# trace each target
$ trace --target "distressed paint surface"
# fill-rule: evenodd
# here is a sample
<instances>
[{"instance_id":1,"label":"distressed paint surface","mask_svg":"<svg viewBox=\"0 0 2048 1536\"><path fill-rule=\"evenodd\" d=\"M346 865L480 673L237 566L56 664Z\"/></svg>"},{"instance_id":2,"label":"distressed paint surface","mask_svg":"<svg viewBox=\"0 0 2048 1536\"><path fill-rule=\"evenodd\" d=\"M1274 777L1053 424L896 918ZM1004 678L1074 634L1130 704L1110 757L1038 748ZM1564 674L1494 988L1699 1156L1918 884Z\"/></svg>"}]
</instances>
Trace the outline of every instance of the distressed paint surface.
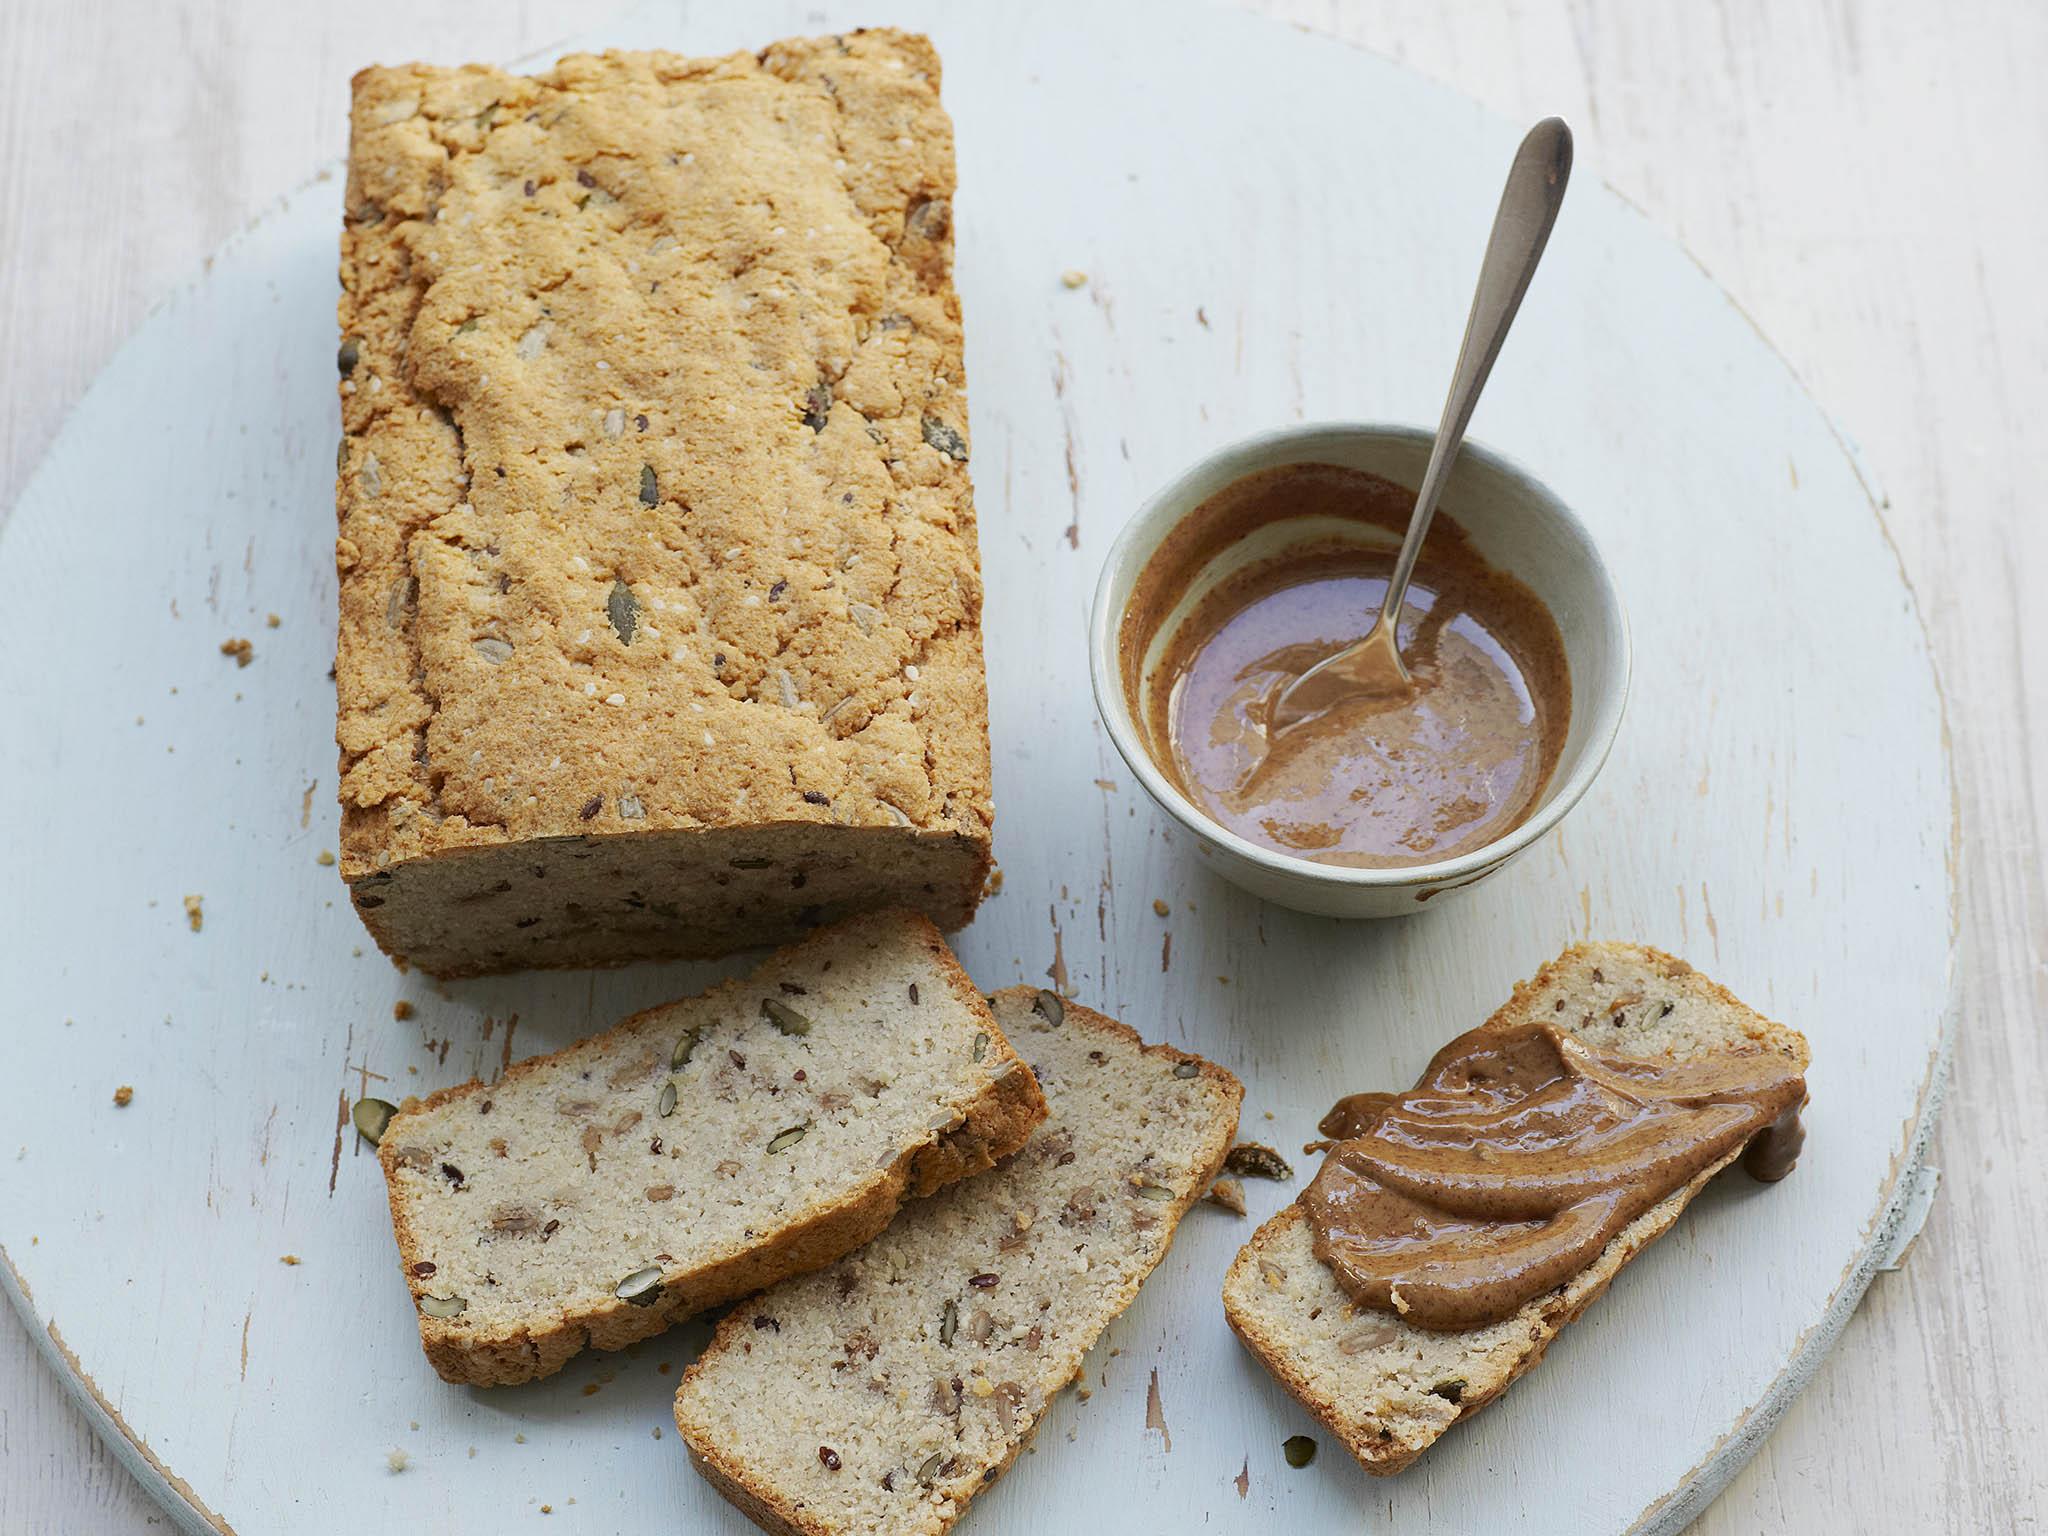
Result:
<instances>
[{"instance_id":1,"label":"distressed paint surface","mask_svg":"<svg viewBox=\"0 0 2048 1536\"><path fill-rule=\"evenodd\" d=\"M1196 872L1130 786L1088 787L1118 767L1095 731L1080 676L1080 619L1097 558L1125 510L1195 452L1241 430L1293 415L1428 416L1461 313L1468 270L1432 271L1434 249L1474 251L1513 132L1371 61L1246 23L1220 20L1214 37L1142 37L1148 67L1171 89L1245 49L1271 49L1268 72L1330 85L1329 102L1289 101L1281 110L1312 120L1338 110L1353 133L1383 113L1389 129L1446 145L1428 176L1333 149L1273 175L1270 160L1213 125L1170 146L1105 136L1091 113L1143 28L1077 16L1063 31L1098 33L1092 61L1063 50L1038 72L1037 94L974 87L1033 57L1034 39L933 25L948 59L948 97L960 125L964 195L961 278L990 596L1005 890L960 944L969 965L989 985L1065 967L1079 996L1123 1010L1140 1028L1214 1052L1248 1077L1251 1126L1263 1105L1279 1115L1275 1139L1298 1140L1322 1106L1320 1075L1363 1082L1405 1076L1451 1030L1477 1019L1523 973L1579 929L1651 937L1713 965L1731 985L1767 1009L1829 1038L1806 1008L1845 1008L1841 969L1868 953L1882 964L1858 983L1902 1011L1910 996L1928 1011L1900 1021L1893 1047L1909 1047L1939 1012L1944 919L1879 951L1877 932L1842 933L1857 874L1882 848L1841 848L1851 830L1835 796L1889 790L1912 811L1893 832L1921 842L1918 866L1934 888L1948 832L1929 696L1888 706L1908 761L1844 773L1840 739L1807 750L1802 732L1838 724L1824 706L1787 718L1737 689L1701 696L1703 658L1653 650L1650 617L1635 603L1640 667L1657 656L1681 686L1656 719L1674 738L1643 745L1644 695L1595 797L1554 843L1457 909L1399 931L1350 929L1260 910ZM453 988L449 998L406 984L372 958L344 958L361 939L317 868L323 804L332 786L323 673L330 587L322 541L274 514L325 501L332 194L302 197L222 259L222 277L180 300L113 369L28 497L0 549L10 611L37 614L41 595L16 590L38 515L110 516L94 492L115 469L91 456L125 384L125 422L163 416L164 381L200 356L232 412L208 421L177 412L170 462L132 471L136 498L205 499L223 553L193 552L185 524L131 531L146 537L114 567L133 590L165 601L124 606L113 655L73 646L72 671L23 694L31 709L63 699L82 731L64 757L68 775L85 740L102 742L103 773L175 745L151 806L128 806L135 820L163 802L215 807L196 827L98 822L91 832L131 855L159 907L95 914L101 938L156 971L134 994L44 940L43 924L66 914L5 912L39 971L22 1032L65 1088L60 1102L29 1109L102 1121L128 1167L139 1155L166 1170L148 1189L96 1178L82 1219L79 1189L42 1153L0 1170L0 1237L102 1387L164 1457L230 1517L266 1529L308 1476L289 1456L281 1461L247 1438L255 1422L290 1424L309 1409L338 1433L329 1476L417 1516L452 1509L458 1490L617 1516L622 1482L633 1499L698 1499L702 1490L667 1446L653 1458L620 1427L661 1422L660 1360L682 1357L650 1345L638 1362L611 1359L576 1378L601 1392L527 1407L495 1397L452 1403L411 1353L371 1163L346 1139L328 1144L327 1096L359 1093L364 1083L454 1080L513 1055L505 1019L516 1005L529 1021L518 1052L549 1048L646 1000L695 985L701 967ZM1586 181L1568 215L1602 222L1579 232L1566 273L1564 229L1523 326L1550 315L1551 336L1505 358L1478 435L1536 465L1588 514L1633 594L1696 522L1746 528L1768 511L1809 521L1767 531L1778 561L1823 551L1846 596L1872 602L1858 617L1895 649L1884 654L1910 664L1918 657L1895 577L1822 424L1766 351L1736 335L1711 288ZM1468 1476L1531 1445L1528 1426L1585 1403L1584 1376L1632 1334L1649 1337L1689 1302L1703 1260L1728 1264L1728 1243L1763 1240L1759 1207L1736 1196L1703 1207L1561 1344L1549 1369L1462 1432L1472 1451L1387 1489L1320 1460L1312 1483L1279 1463L1278 1438L1302 1426L1235 1355L1214 1311L1214 1277L1242 1232L1220 1213L1196 1212L1179 1247L1113 1338L1128 1358L1105 1362L1089 1404L1062 1402L1040 1440L1040 1450L985 1502L1034 1515L1063 1490L1086 1493L1088 1465L1124 1468L1143 1424L1154 1360L1180 1449L1148 1451L1141 1473L1170 1502L1188 1498L1224 1523L1240 1501L1227 1465L1243 1458L1251 1470L1245 1511L1351 1517L1392 1497L1403 1521L1458 1528ZM1588 321L1617 298L1603 281L1624 271L1623 298L1669 328L1649 335L1697 343L1726 418L1777 445L1793 440L1798 473L1725 462L1699 443L1661 463L1653 407L1616 359L1652 369L1671 359L1630 357L1625 342ZM160 1418L163 1384L219 1353L221 1404L239 1383L229 1376L252 1332L260 1382L239 1440L222 1426ZM688 28L633 23L605 41L671 40L686 34L693 50L759 41L812 17L692 13ZM298 1341L360 1317L341 1378L363 1383L356 1409L336 1422ZM1642 837L1635 805L1669 791L1675 764L1707 792L1676 809L1670 847ZM1630 489L1700 486L1756 495L1753 506L1680 501L1627 523ZM160 1223L137 1246L152 1262L103 1275L105 1222ZM194 1249L164 1188L205 1192L208 1251ZM1282 249L1290 219L1334 219L1329 248ZM586 1458L579 1506L556 1471L612 1443L618 1472L597 1473ZM1684 542L1684 591L1736 556ZM51 1004L94 1030L89 1048L47 1039ZM243 672L214 652L230 633L250 635L257 665ZM1164 272L1145 253L1160 230L1193 249ZM146 1287L152 1296L143 1351L121 1294ZM55 741L22 766L0 747L0 771L48 778ZM12 1217L15 1180L44 1181L21 1231ZM1404 233L1368 214L1418 204L1424 225ZM206 931L183 929L182 893L208 896ZM327 773L311 827L297 828L305 780ZM259 627L281 590L298 612L284 631ZM404 1478L385 1478L382 1457L390 1445L412 1446ZM1897 1148L1897 1116L1866 1185L1874 1193ZM1735 1299L1774 1316L1801 1299L1776 1293ZM137 1103L117 1113L106 1099L112 1080L137 1084ZM1250 209L1249 226L1212 231L1215 207ZM414 996L419 1015L406 1028L390 1017L395 996ZM1337 181L1369 206L1351 212L1324 199ZM514 1449L512 1417L549 1424ZM1839 1283L1853 1241L1815 1273ZM275 1104L278 1145L265 1157L259 1131ZM55 1125L35 1125L37 1149L67 1145ZM107 720L75 710L82 677ZM1555 1509L1525 1482L1507 1491L1533 1507ZM1093 275L1076 291L1056 280L1071 265ZM341 1238L323 1257L305 1223ZM1003 646L1003 634L1044 637L1045 647ZM225 354L222 336L247 337L246 357ZM1700 411L1701 379L1686 379L1688 411ZM1254 1190L1256 1217L1286 1192ZM1170 379L1172 391L1138 397L1134 386ZM100 1332L82 1312L111 1301ZM513 1489L502 1456L534 1483ZM29 829L67 849L62 827ZM1804 1328L1767 1342L1782 1356Z\"/></svg>"}]
</instances>

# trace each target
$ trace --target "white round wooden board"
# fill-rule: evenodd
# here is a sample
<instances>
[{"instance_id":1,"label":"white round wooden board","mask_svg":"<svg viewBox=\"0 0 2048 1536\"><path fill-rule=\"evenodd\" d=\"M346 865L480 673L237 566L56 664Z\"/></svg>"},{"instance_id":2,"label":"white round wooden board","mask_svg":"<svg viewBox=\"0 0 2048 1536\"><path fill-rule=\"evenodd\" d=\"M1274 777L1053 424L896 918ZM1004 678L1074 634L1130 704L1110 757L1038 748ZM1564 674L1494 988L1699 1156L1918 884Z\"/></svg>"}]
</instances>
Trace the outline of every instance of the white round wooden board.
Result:
<instances>
[{"instance_id":1,"label":"white round wooden board","mask_svg":"<svg viewBox=\"0 0 2048 1536\"><path fill-rule=\"evenodd\" d=\"M812 3L652 5L585 43L714 52L883 19L926 28L942 46L961 173L957 220L984 567L1002 889L956 944L984 986L1041 979L1234 1069L1247 1084L1244 1134L1294 1148L1338 1090L1398 1084L1566 942L1587 935L1645 940L1683 954L1813 1040L1811 1141L1793 1179L1714 1187L1510 1393L1396 1480L1370 1481L1333 1445L1297 1472L1280 1441L1316 1427L1233 1342L1217 1290L1248 1224L1205 1206L1088 1363L1089 1400L1063 1393L1020 1464L969 1513L970 1528L1502 1532L1674 1530L1718 1488L1817 1364L1870 1277L1931 1118L1951 991L1952 813L1940 698L1912 599L1856 470L1820 412L1728 298L1583 166L1474 432L1546 476L1600 538L1634 619L1636 693L1611 764L1563 828L1493 882L1401 923L1347 926L1261 906L1216 880L1132 783L1097 727L1085 675L1084 609L1109 538L1144 494L1226 438L1296 418L1433 421L1516 128L1372 55L1229 12L1072 1L1004 7ZM380 959L315 855L334 844L332 476L338 177L330 171L280 203L152 316L81 403L0 539L0 817L0 993L14 1072L0 1134L0 1278L121 1455L189 1529L497 1531L550 1505L556 1530L740 1530L743 1523L687 1467L667 1406L701 1325L516 1390L453 1389L423 1364L374 1161L340 1120L357 1094L422 1092L562 1044L746 963L431 984ZM1255 1220L1293 1190L1250 1183ZM231 635L254 641L246 670L218 651Z\"/></svg>"}]
</instances>

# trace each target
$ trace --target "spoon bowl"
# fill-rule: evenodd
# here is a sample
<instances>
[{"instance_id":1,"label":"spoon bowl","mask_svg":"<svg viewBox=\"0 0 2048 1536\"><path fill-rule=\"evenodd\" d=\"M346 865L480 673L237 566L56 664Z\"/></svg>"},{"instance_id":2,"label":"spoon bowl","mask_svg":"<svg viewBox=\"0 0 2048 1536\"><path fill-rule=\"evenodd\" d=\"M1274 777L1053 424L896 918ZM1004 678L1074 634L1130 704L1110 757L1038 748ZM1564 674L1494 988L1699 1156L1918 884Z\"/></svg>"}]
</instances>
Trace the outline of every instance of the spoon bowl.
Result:
<instances>
[{"instance_id":1,"label":"spoon bowl","mask_svg":"<svg viewBox=\"0 0 2048 1536\"><path fill-rule=\"evenodd\" d=\"M1277 692L1265 713L1268 738L1273 738L1344 703L1369 699L1397 702L1411 694L1415 685L1395 640L1399 609L1393 602L1384 602L1368 634L1296 677Z\"/></svg>"},{"instance_id":2,"label":"spoon bowl","mask_svg":"<svg viewBox=\"0 0 2048 1536\"><path fill-rule=\"evenodd\" d=\"M1277 519L1248 530L1212 556L1134 656L1124 653L1124 621L1147 563L1210 496L1250 474L1290 464L1331 464L1372 473L1411 489L1421 485L1434 435L1410 426L1326 423L1281 428L1227 446L1195 465L1145 502L1114 542L1098 583L1091 617L1090 660L1095 699L1107 732L1141 786L1192 837L1200 857L1219 874L1264 899L1302 911L1343 918L1389 917L1426 911L1436 899L1483 881L1552 830L1587 791L1606 759L1622 718L1630 672L1628 629L1621 599L1585 525L1566 503L1524 467L1480 445L1468 443L1445 479L1444 504L1484 561L1525 583L1558 624L1569 671L1570 723L1556 766L1525 820L1498 838L1456 857L1418 865L1364 868L1320 863L1256 844L1219 825L1158 765L1169 744L1151 740L1149 676L1189 614L1230 575L1300 545L1321 545L1343 531L1317 520ZM1394 548L1395 536L1383 530L1352 529L1380 559Z\"/></svg>"}]
</instances>

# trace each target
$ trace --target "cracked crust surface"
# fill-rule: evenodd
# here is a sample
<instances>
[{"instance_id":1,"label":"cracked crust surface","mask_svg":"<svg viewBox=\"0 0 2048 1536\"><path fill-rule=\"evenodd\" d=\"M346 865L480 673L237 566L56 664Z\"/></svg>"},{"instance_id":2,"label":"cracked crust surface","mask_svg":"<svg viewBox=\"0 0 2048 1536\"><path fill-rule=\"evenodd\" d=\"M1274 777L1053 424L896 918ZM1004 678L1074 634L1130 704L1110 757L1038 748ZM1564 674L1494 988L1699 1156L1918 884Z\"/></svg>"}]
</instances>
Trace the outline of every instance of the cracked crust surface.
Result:
<instances>
[{"instance_id":1,"label":"cracked crust surface","mask_svg":"<svg viewBox=\"0 0 2048 1536\"><path fill-rule=\"evenodd\" d=\"M783 1284L733 1310L679 1385L674 1417L698 1472L761 1527L780 1536L838 1536L854 1532L936 1536L1026 1447L1052 1398L1081 1368L1086 1353L1164 1256L1178 1222L1220 1167L1236 1129L1243 1088L1226 1069L1166 1046L1148 1046L1128 1027L1070 1002L1052 1015L1033 1006L1042 994L1020 986L991 998L998 1023L1041 1080L1051 1109L1046 1122L1014 1157L906 1212L878 1239L823 1271Z\"/></svg>"},{"instance_id":2,"label":"cracked crust surface","mask_svg":"<svg viewBox=\"0 0 2048 1536\"><path fill-rule=\"evenodd\" d=\"M1580 1275L1496 1324L1459 1332L1431 1332L1372 1309L1357 1307L1314 1252L1310 1220L1297 1200L1266 1221L1240 1252L1226 1275L1223 1294L1227 1320L1250 1351L1371 1474L1388 1475L1402 1471L1454 1424L1474 1414L1541 1361L1551 1341L1600 1296L1628 1262L1670 1227L1711 1179L1742 1155L1738 1148L1623 1228ZM1641 1055L1682 1057L1730 1048L1779 1051L1805 1065L1810 1055L1804 1036L1755 1013L1683 961L1644 945L1608 944L1575 945L1516 990L1490 1022L1514 1022L1529 1016L1559 1019L1591 1046Z\"/></svg>"},{"instance_id":3,"label":"cracked crust surface","mask_svg":"<svg viewBox=\"0 0 2048 1536\"><path fill-rule=\"evenodd\" d=\"M856 918L777 955L753 973L683 1002L648 1010L585 1042L516 1064L494 1083L465 1083L406 1104L388 1123L379 1149L400 1258L429 1362L445 1380L485 1387L549 1376L584 1348L618 1349L707 1308L833 1261L881 1232L905 1201L988 1169L1021 1144L1047 1113L1040 1089L936 929L915 913ZM652 1267L660 1285L634 1302L616 1295L621 1282ZM430 1312L461 1299L452 1317Z\"/></svg>"},{"instance_id":4,"label":"cracked crust surface","mask_svg":"<svg viewBox=\"0 0 2048 1536\"><path fill-rule=\"evenodd\" d=\"M342 873L378 943L438 974L724 951L862 906L909 903L952 925L971 914L987 871L992 808L959 310L951 282L952 147L935 54L922 37L877 30L700 61L661 53L573 56L534 78L484 68L376 67L356 76L340 299L343 437L337 473ZM519 872L594 847L610 878L567 892L559 866L521 886ZM618 922L583 920L614 889Z\"/></svg>"}]
</instances>

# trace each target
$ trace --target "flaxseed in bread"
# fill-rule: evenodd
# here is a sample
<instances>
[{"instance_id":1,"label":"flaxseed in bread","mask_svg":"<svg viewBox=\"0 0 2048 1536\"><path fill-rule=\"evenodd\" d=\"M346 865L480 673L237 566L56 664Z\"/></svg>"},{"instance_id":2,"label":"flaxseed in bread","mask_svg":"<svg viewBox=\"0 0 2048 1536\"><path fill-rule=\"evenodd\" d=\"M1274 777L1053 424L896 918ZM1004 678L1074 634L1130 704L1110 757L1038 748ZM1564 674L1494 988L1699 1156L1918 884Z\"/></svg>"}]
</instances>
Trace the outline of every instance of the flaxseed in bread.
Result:
<instances>
[{"instance_id":1,"label":"flaxseed in bread","mask_svg":"<svg viewBox=\"0 0 2048 1536\"><path fill-rule=\"evenodd\" d=\"M470 1083L402 1107L383 1130L380 1149L401 1260L429 1361L445 1379L479 1385L507 1384L549 1375L584 1347L615 1348L659 1332L687 1315L837 1259L881 1231L904 1201L985 1169L1018 1147L1046 1113L1042 1093L937 932L924 917L901 912L852 919L775 955L753 974L686 1001L646 1011L583 1043L517 1064L495 1083Z\"/></svg>"},{"instance_id":2,"label":"flaxseed in bread","mask_svg":"<svg viewBox=\"0 0 2048 1536\"><path fill-rule=\"evenodd\" d=\"M1050 995L1016 987L992 999L1000 1025L1040 1078L1051 1106L1046 1125L1008 1162L908 1210L878 1239L824 1271L788 1282L734 1309L679 1387L675 1417L695 1465L736 1506L777 1536L937 1536L1017 1457L1055 1393L1076 1375L1085 1353L1164 1255L1178 1220L1218 1171L1235 1131L1242 1088L1226 1070L1164 1046L1148 1047L1127 1027Z\"/></svg>"},{"instance_id":3,"label":"flaxseed in bread","mask_svg":"<svg viewBox=\"0 0 2048 1536\"><path fill-rule=\"evenodd\" d=\"M1670 1226L1707 1181L1742 1154L1739 1148L1621 1229L1593 1263L1563 1287L1528 1303L1501 1323L1461 1332L1427 1331L1381 1311L1356 1306L1313 1250L1311 1224L1301 1203L1290 1204L1262 1226L1230 1267L1224 1285L1225 1310L1233 1329L1268 1369L1374 1475L1401 1471L1453 1424L1477 1411L1540 1361L1551 1340L1605 1290L1624 1265ZM1575 945L1516 990L1490 1022L1567 1018L1571 1033L1590 1046L1641 1056L1691 1057L1734 1046L1775 1050L1804 1066L1810 1053L1803 1035L1758 1015L1682 961L1642 945Z\"/></svg>"},{"instance_id":4,"label":"flaxseed in bread","mask_svg":"<svg viewBox=\"0 0 2048 1536\"><path fill-rule=\"evenodd\" d=\"M355 81L340 302L342 439L338 471L340 864L356 910L382 948L438 976L711 954L773 944L851 912L911 906L952 928L975 910L990 864L991 782L959 307L951 280L953 155L936 54L921 36L870 30L707 60L644 52L570 56L541 76L415 65L365 70Z\"/></svg>"}]
</instances>

